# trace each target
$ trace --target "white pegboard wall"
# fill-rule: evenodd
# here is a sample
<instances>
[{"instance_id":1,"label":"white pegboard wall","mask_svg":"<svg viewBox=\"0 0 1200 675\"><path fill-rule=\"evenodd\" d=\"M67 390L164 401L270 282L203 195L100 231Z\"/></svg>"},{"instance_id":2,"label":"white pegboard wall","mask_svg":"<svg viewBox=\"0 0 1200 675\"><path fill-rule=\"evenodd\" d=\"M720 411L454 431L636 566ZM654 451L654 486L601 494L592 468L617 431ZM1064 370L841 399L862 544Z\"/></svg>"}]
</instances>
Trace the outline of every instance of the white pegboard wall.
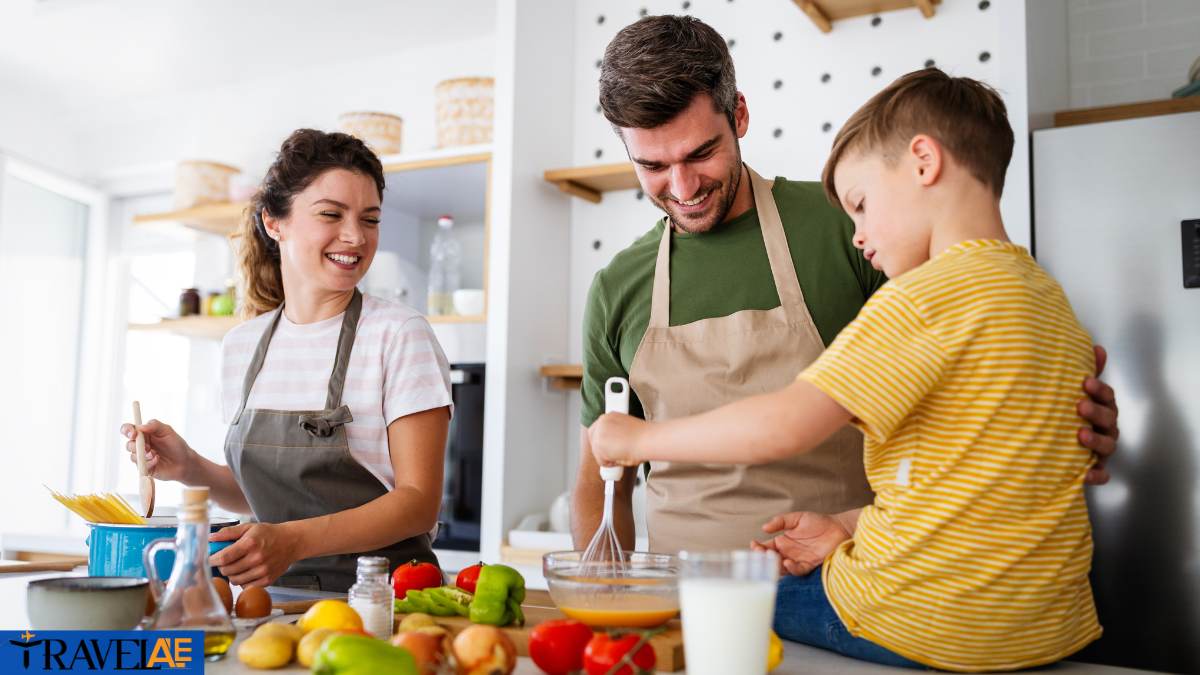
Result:
<instances>
[{"instance_id":1,"label":"white pegboard wall","mask_svg":"<svg viewBox=\"0 0 1200 675\"><path fill-rule=\"evenodd\" d=\"M1024 92L1023 69L1005 68L1006 44L1024 50L1023 40L1001 39L1002 26L997 5L1023 0L944 0L933 19L924 19L916 8L838 21L830 34L822 34L791 0L578 0L576 15L576 71L574 160L577 166L626 160L624 147L598 109L598 62L615 33L644 14L690 14L707 22L731 42L739 89L746 95L750 116L749 131L741 143L744 160L765 176L781 175L794 179L818 179L834 135L845 119L872 95L903 73L924 67L929 60L950 73L986 80L1007 98L1010 91ZM606 194L600 205L575 200L572 211L571 292L572 359L581 359L581 326L587 290L596 271L605 266L614 254L647 230L662 213L633 190ZM1013 117L1014 128L1023 128L1023 98ZM1021 233L1013 233L1020 244Z\"/></svg>"}]
</instances>

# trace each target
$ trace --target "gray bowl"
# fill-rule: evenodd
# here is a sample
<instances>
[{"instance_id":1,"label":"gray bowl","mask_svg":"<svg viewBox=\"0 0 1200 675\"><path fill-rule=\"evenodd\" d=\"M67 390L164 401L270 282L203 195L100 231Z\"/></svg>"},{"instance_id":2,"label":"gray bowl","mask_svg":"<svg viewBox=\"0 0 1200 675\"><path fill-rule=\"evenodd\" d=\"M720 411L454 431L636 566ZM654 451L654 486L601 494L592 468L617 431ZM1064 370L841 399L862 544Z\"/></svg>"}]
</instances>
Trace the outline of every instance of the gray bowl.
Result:
<instances>
[{"instance_id":1,"label":"gray bowl","mask_svg":"<svg viewBox=\"0 0 1200 675\"><path fill-rule=\"evenodd\" d=\"M127 630L136 627L142 619L147 605L148 581L144 578L114 577L57 577L32 581L27 585L27 612L33 629L50 630Z\"/></svg>"}]
</instances>

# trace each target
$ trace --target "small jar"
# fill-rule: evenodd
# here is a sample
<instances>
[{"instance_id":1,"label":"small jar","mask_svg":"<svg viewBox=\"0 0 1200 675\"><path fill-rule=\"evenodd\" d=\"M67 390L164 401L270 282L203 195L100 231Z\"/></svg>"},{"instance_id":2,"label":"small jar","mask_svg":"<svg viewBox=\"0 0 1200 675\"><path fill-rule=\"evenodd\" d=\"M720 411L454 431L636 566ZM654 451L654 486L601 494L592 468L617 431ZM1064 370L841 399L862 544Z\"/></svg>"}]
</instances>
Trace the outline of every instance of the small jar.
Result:
<instances>
[{"instance_id":1,"label":"small jar","mask_svg":"<svg viewBox=\"0 0 1200 675\"><path fill-rule=\"evenodd\" d=\"M201 300L198 289L194 288L187 288L182 291L179 297L179 311L180 317L184 317L201 314Z\"/></svg>"},{"instance_id":2,"label":"small jar","mask_svg":"<svg viewBox=\"0 0 1200 675\"><path fill-rule=\"evenodd\" d=\"M389 561L386 557L372 556L358 557L357 582L349 589L348 598L349 604L359 615L363 621L365 631L377 638L386 640L391 638L393 630L394 606L394 590L389 581Z\"/></svg>"},{"instance_id":3,"label":"small jar","mask_svg":"<svg viewBox=\"0 0 1200 675\"><path fill-rule=\"evenodd\" d=\"M212 310L214 300L222 294L220 292L212 291L205 296L202 305L202 309L201 313L205 316L210 316L214 315L213 308Z\"/></svg>"}]
</instances>

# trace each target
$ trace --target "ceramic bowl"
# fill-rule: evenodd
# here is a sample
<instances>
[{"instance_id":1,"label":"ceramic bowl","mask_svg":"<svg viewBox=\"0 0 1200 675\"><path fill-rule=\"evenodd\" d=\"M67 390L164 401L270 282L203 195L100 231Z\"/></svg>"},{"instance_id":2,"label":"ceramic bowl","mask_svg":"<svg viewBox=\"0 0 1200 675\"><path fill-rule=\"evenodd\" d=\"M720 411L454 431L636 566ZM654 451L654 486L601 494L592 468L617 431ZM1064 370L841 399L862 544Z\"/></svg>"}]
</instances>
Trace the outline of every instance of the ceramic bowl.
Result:
<instances>
[{"instance_id":1,"label":"ceramic bowl","mask_svg":"<svg viewBox=\"0 0 1200 675\"><path fill-rule=\"evenodd\" d=\"M31 581L27 587L27 611L32 629L49 630L129 630L137 626L143 618L147 606L148 580L144 578L118 577L57 577Z\"/></svg>"}]
</instances>

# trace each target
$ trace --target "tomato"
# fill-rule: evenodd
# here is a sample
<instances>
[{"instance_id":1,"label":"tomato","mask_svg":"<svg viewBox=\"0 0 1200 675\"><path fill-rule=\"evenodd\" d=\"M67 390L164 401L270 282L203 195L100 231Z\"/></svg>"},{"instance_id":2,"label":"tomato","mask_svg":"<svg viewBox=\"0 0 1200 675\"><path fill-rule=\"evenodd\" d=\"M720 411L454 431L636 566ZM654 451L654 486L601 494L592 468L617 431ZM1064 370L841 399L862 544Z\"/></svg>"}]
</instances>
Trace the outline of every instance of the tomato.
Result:
<instances>
[{"instance_id":1,"label":"tomato","mask_svg":"<svg viewBox=\"0 0 1200 675\"><path fill-rule=\"evenodd\" d=\"M465 568L460 571L456 578L455 585L459 588L473 594L476 592L476 586L478 578L484 564L481 562Z\"/></svg>"},{"instance_id":2,"label":"tomato","mask_svg":"<svg viewBox=\"0 0 1200 675\"><path fill-rule=\"evenodd\" d=\"M603 633L597 633L588 643L584 652L584 665L587 675L641 675L652 671L656 662L654 651L648 643L644 645L629 659L637 669L636 671L628 665L615 669L629 651L635 647L641 639L640 634L628 634L615 638Z\"/></svg>"},{"instance_id":3,"label":"tomato","mask_svg":"<svg viewBox=\"0 0 1200 675\"><path fill-rule=\"evenodd\" d=\"M392 582L396 598L403 599L408 590L421 590L426 588L437 587L443 584L442 572L436 565L426 562L420 562L414 559L397 567L392 574Z\"/></svg>"},{"instance_id":4,"label":"tomato","mask_svg":"<svg viewBox=\"0 0 1200 675\"><path fill-rule=\"evenodd\" d=\"M578 620L562 619L543 622L532 630L529 639L529 656L540 669L551 675L564 675L583 669L584 650L593 636L593 630Z\"/></svg>"}]
</instances>

